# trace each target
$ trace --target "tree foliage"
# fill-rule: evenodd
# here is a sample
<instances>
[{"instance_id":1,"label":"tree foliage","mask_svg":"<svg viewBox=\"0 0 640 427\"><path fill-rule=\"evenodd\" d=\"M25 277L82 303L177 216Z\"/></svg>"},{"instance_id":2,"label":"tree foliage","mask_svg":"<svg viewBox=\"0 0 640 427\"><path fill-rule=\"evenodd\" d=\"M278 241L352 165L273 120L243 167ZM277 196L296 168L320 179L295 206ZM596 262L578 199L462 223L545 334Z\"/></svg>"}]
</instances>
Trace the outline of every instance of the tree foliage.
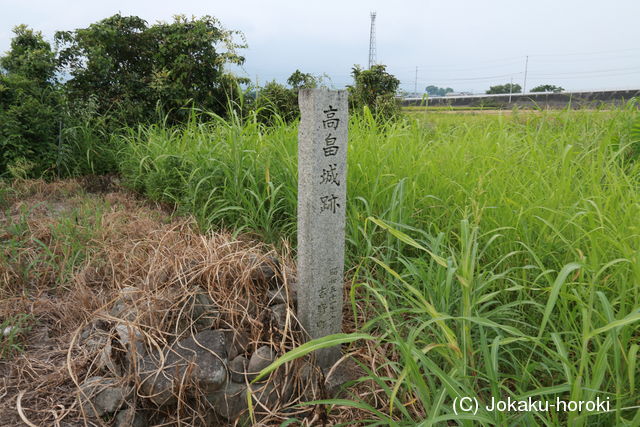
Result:
<instances>
[{"instance_id":1,"label":"tree foliage","mask_svg":"<svg viewBox=\"0 0 640 427\"><path fill-rule=\"evenodd\" d=\"M299 117L300 113L298 103L298 93L300 89L311 88L318 87L321 83L321 79L309 73L304 73L296 69L287 80L289 87L274 81L269 82L263 87L258 92L255 104L255 108L257 117L260 122L265 123L272 124L278 117L286 122L292 121Z\"/></svg>"},{"instance_id":2,"label":"tree foliage","mask_svg":"<svg viewBox=\"0 0 640 427\"><path fill-rule=\"evenodd\" d=\"M434 96L446 96L446 94L454 92L454 91L451 87L443 88L432 85L430 85L425 88L425 90L429 95Z\"/></svg>"},{"instance_id":3,"label":"tree foliage","mask_svg":"<svg viewBox=\"0 0 640 427\"><path fill-rule=\"evenodd\" d=\"M227 106L227 87L223 82L229 78L223 69L226 64L243 64L244 58L237 53L238 49L246 47L242 34L236 31L226 31L214 17L190 18L177 15L172 23L158 23L149 27L142 18L117 14L82 29L56 33L56 41L60 49L59 63L72 78L67 82L68 95L85 100L92 97L97 101L99 114L117 113L117 118L126 123L135 123L152 119L157 106L161 106L172 121L184 119L185 115L180 111L183 106L192 106L223 114ZM242 44L235 41L236 36L240 36Z\"/></svg>"},{"instance_id":4,"label":"tree foliage","mask_svg":"<svg viewBox=\"0 0 640 427\"><path fill-rule=\"evenodd\" d=\"M313 88L317 87L319 83L319 79L315 77L309 73L302 73L299 69L295 69L297 70L287 79L287 83L295 90L298 90L302 88Z\"/></svg>"},{"instance_id":5,"label":"tree foliage","mask_svg":"<svg viewBox=\"0 0 640 427\"><path fill-rule=\"evenodd\" d=\"M491 86L489 90L486 91L486 94L502 94L517 93L521 93L522 87L518 84L506 83L508 84Z\"/></svg>"},{"instance_id":6,"label":"tree foliage","mask_svg":"<svg viewBox=\"0 0 640 427\"><path fill-rule=\"evenodd\" d=\"M20 175L24 174L41 175L55 164L56 142L60 117L60 96L55 79L55 55L49 43L44 40L41 34L22 25L15 27L10 49L5 56L0 58L0 176L5 174L11 169L21 169Z\"/></svg>"},{"instance_id":7,"label":"tree foliage","mask_svg":"<svg viewBox=\"0 0 640 427\"><path fill-rule=\"evenodd\" d=\"M543 84L545 85L540 85L535 87L530 91L533 92L548 92L559 93L565 90L564 89L563 87L547 84Z\"/></svg>"},{"instance_id":8,"label":"tree foliage","mask_svg":"<svg viewBox=\"0 0 640 427\"><path fill-rule=\"evenodd\" d=\"M386 71L386 65L374 65L368 70L363 70L359 65L355 65L352 69L352 75L354 79L354 84L348 87L350 98L351 109L360 109L366 105L374 114L387 118L395 116L400 112L399 103L395 98L400 82L396 77Z\"/></svg>"}]
</instances>

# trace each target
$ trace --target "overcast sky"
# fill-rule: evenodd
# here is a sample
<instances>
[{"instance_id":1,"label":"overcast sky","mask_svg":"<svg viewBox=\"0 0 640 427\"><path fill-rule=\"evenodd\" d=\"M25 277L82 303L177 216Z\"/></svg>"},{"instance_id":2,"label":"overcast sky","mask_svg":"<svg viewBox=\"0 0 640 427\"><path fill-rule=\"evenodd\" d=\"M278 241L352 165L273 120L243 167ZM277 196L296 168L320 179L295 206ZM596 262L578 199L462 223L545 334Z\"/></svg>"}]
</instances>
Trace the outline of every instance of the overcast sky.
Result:
<instances>
[{"instance_id":1,"label":"overcast sky","mask_svg":"<svg viewBox=\"0 0 640 427\"><path fill-rule=\"evenodd\" d=\"M159 20L168 21L176 14L201 16L207 14L217 17L227 29L240 30L245 34L249 47L243 52L247 62L239 72L263 83L273 79L283 82L296 68L315 74L327 73L336 88L351 83L350 72L353 64L368 65L370 11L376 11L377 63L386 64L389 71L401 80L403 89L411 92L416 84L420 92L429 84L452 87L457 91L482 92L491 85L513 81L522 85L524 80L525 56L529 55L527 89L545 83L563 86L566 90L621 88L640 88L640 0L540 0L340 1L283 1L150 0L68 1L0 0L0 53L9 49L13 26L22 23L41 31L50 42L55 31L80 28L116 13L141 16L151 24Z\"/></svg>"}]
</instances>

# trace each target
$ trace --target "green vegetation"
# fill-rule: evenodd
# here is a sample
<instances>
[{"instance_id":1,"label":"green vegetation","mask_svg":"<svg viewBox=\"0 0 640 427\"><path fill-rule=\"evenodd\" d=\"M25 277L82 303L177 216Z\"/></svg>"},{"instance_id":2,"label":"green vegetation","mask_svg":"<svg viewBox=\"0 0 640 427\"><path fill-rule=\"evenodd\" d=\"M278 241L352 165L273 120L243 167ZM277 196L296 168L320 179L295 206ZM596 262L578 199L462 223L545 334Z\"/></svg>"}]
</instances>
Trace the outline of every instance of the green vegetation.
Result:
<instances>
[{"instance_id":1,"label":"green vegetation","mask_svg":"<svg viewBox=\"0 0 640 427\"><path fill-rule=\"evenodd\" d=\"M0 323L0 360L4 359L8 359L25 350L22 342L24 337L29 331L33 322L32 316L27 314L19 314L8 318Z\"/></svg>"},{"instance_id":2,"label":"green vegetation","mask_svg":"<svg viewBox=\"0 0 640 427\"><path fill-rule=\"evenodd\" d=\"M268 82L265 86L259 89L254 103L250 109L256 112L256 117L260 122L268 124L275 124L282 120L290 122L300 117L300 113L298 103L298 93L300 89L309 88L314 88L320 86L322 78L296 70L287 80L289 87L278 83L275 81Z\"/></svg>"},{"instance_id":3,"label":"green vegetation","mask_svg":"<svg viewBox=\"0 0 640 427\"><path fill-rule=\"evenodd\" d=\"M353 66L352 73L354 80L354 85L348 87L350 100L350 108L354 111L359 111L366 106L378 119L383 120L393 118L398 116L400 112L400 107L395 95L401 82L394 76L388 73L385 65L372 65L370 69L363 71L359 65Z\"/></svg>"},{"instance_id":4,"label":"green vegetation","mask_svg":"<svg viewBox=\"0 0 640 427\"><path fill-rule=\"evenodd\" d=\"M358 381L367 393L324 403L358 407L364 423L391 425L441 424L532 425L640 425L640 327L640 236L637 219L640 213L640 121L637 101L610 111L540 111L530 115L514 110L510 116L436 114L402 116L394 96L400 82L379 64L366 71L355 65L350 93L347 241L347 261L353 324L359 335L340 335L329 338L356 348L367 375ZM58 34L58 58L40 34L19 26L10 52L0 60L0 176L9 176L19 183L26 177L118 172L126 185L153 200L169 203L181 213L193 214L202 230L225 228L239 234L250 231L269 243L295 246L297 190L297 89L319 85L315 78L296 69L285 86L271 81L260 91L239 89L240 80L224 72L224 63L242 64L233 35L210 17L149 26L139 18L116 15L83 29ZM109 207L79 204L54 221L42 221L40 229L56 246L32 236L29 211L3 213L0 266L18 289L64 283L91 254L88 243L100 229L100 212ZM455 414L453 401L468 396L486 404L493 399L582 400L610 399L609 412L490 412L483 409L474 414ZM23 325L2 336L0 358L18 351L27 318L9 318L2 323ZM0 183L0 207L6 210L14 189ZM519 93L520 85L493 86L487 93ZM72 78L62 85L55 78L61 65Z\"/></svg>"},{"instance_id":5,"label":"green vegetation","mask_svg":"<svg viewBox=\"0 0 640 427\"><path fill-rule=\"evenodd\" d=\"M522 92L522 87L518 84L506 83L508 84L491 86L486 92L486 94L501 94L518 93Z\"/></svg>"},{"instance_id":6,"label":"green vegetation","mask_svg":"<svg viewBox=\"0 0 640 427\"><path fill-rule=\"evenodd\" d=\"M368 377L377 383L384 406L368 408L372 420L411 425L423 420L517 424L638 424L637 398L640 303L639 236L637 232L640 167L630 156L636 108L632 106L611 112L565 111L526 115L465 117L431 114L427 118L379 123L369 114L354 116L350 122L348 244L352 302L358 331L380 337L375 370ZM296 197L296 126L284 124L265 128L256 121L219 121L175 128L153 125L130 132L120 157L123 176L131 186L153 198L175 202L184 211L193 212L203 228L225 226L237 231L256 231L269 241L294 240ZM451 405L455 396L471 396L488 403L492 397L543 400L576 400L611 399L611 413L491 413L484 411L463 418L454 414Z\"/></svg>"},{"instance_id":7,"label":"green vegetation","mask_svg":"<svg viewBox=\"0 0 640 427\"><path fill-rule=\"evenodd\" d=\"M438 87L433 85L430 85L425 88L425 90L429 95L434 96L444 96L450 93L454 92L454 90L453 89L449 87L445 88Z\"/></svg>"},{"instance_id":8,"label":"green vegetation","mask_svg":"<svg viewBox=\"0 0 640 427\"><path fill-rule=\"evenodd\" d=\"M227 64L241 65L245 59L236 52L247 45L236 43L233 37L242 36L239 32L225 30L215 18L208 16L197 19L177 15L172 23L158 23L150 26L142 19L134 16L126 17L117 14L82 29L56 33L56 41L60 49L59 57L60 67L72 77L65 85L70 98L95 102L99 114L107 113L120 122L131 124L156 120L155 112L157 105L161 106L172 122L184 119L183 107L192 105L221 115L226 111L226 102L230 86L226 84L224 68Z\"/></svg>"},{"instance_id":9,"label":"green vegetation","mask_svg":"<svg viewBox=\"0 0 640 427\"><path fill-rule=\"evenodd\" d=\"M55 151L60 115L58 108L60 99L54 78L55 70L55 59L50 45L42 39L42 35L23 26L19 26L14 29L15 36L12 41L10 50L4 57L0 57L0 176L10 167L19 165L34 174L40 175L55 162Z\"/></svg>"},{"instance_id":10,"label":"green vegetation","mask_svg":"<svg viewBox=\"0 0 640 427\"><path fill-rule=\"evenodd\" d=\"M531 89L531 92L548 92L559 93L565 90L564 89L563 87L547 84L543 85L540 85L535 87Z\"/></svg>"},{"instance_id":11,"label":"green vegetation","mask_svg":"<svg viewBox=\"0 0 640 427\"><path fill-rule=\"evenodd\" d=\"M0 176L15 176L11 170L18 170L30 177L50 177L67 173L103 173L113 169L114 165L103 158L98 163L88 161L110 143L110 135L119 132L123 126L164 120L174 124L188 119L190 108L195 107L221 115L226 114L229 103L238 104L238 84L248 82L223 71L227 64L243 64L244 58L236 52L246 46L233 40L243 34L223 29L217 19L207 16L198 19L175 16L173 23L160 23L150 26L139 17L124 17L118 14L81 29L56 33L56 51L41 35L23 25L15 27L10 51L0 58Z\"/></svg>"}]
</instances>

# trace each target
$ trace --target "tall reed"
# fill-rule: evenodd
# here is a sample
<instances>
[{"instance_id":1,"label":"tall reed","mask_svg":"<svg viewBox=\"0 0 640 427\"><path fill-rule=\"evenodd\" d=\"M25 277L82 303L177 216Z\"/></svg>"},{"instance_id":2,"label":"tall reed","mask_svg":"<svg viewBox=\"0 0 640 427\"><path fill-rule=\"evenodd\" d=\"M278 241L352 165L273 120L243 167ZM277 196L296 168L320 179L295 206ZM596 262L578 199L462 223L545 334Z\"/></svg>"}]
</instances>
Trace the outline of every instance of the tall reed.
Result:
<instances>
[{"instance_id":1,"label":"tall reed","mask_svg":"<svg viewBox=\"0 0 640 427\"><path fill-rule=\"evenodd\" d=\"M465 116L433 113L381 124L366 114L352 117L349 130L347 248L352 304L358 330L379 336L378 352L368 343L374 362L366 366L379 398L353 404L370 410L370 423L441 424L454 420L460 424L537 425L640 425L640 366L637 362L640 342L640 237L637 219L640 215L640 162L636 161L632 128L638 114L634 105L612 111L565 111L528 114L515 112L510 116ZM130 185L154 198L174 202L184 211L194 214L203 228L224 227L257 233L269 242L295 241L297 127L282 122L267 128L252 120L212 118L207 123L195 117L181 129L158 125L129 130L119 156L121 172ZM485 411L463 416L453 412L453 398L467 395L488 403L491 398L589 400L610 398L610 413L560 412L501 413Z\"/></svg>"}]
</instances>

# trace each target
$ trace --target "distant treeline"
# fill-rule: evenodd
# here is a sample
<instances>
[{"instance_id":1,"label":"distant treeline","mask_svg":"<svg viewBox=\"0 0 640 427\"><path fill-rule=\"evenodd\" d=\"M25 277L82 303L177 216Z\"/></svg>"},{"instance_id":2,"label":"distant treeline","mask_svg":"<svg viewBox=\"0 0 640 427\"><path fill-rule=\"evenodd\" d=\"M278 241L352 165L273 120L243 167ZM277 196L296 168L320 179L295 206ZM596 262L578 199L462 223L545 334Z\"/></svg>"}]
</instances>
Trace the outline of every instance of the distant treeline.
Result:
<instances>
[{"instance_id":1,"label":"distant treeline","mask_svg":"<svg viewBox=\"0 0 640 427\"><path fill-rule=\"evenodd\" d=\"M113 150L106 150L112 135L123 128L152 123L180 124L190 119L193 109L217 116L226 117L232 112L242 118L250 116L261 123L270 124L278 120L291 121L298 117L297 90L325 84L323 78L296 70L285 85L272 81L260 88L253 86L249 80L226 71L227 66L241 66L246 59L238 52L247 47L243 33L225 29L214 17L188 18L177 15L172 22L149 25L142 18L117 14L82 29L55 32L53 47L40 33L22 25L15 27L10 49L0 60L0 176L44 176L58 174L104 173L112 170ZM399 108L393 97L400 82L386 71L385 66L379 65L366 70L353 66L354 83L349 89L352 109L368 105L375 113L388 118L398 114Z\"/></svg>"}]
</instances>

